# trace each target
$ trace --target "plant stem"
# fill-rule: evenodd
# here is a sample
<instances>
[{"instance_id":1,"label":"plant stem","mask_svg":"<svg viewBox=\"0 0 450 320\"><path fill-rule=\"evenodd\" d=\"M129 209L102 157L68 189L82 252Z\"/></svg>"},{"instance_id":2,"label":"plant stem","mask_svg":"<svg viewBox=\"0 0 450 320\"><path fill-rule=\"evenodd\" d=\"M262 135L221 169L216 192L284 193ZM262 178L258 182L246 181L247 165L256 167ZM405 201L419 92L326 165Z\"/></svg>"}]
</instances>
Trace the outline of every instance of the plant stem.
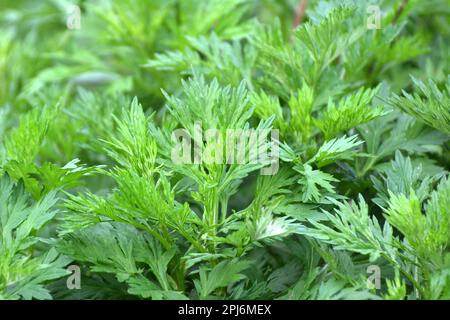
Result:
<instances>
[{"instance_id":1,"label":"plant stem","mask_svg":"<svg viewBox=\"0 0 450 320\"><path fill-rule=\"evenodd\" d=\"M396 12L394 17L392 21L392 24L395 24L400 17L406 6L408 2L408 0L402 0L402 1L399 7Z\"/></svg>"},{"instance_id":2,"label":"plant stem","mask_svg":"<svg viewBox=\"0 0 450 320\"><path fill-rule=\"evenodd\" d=\"M299 26L302 22L305 14L308 3L308 0L300 0L297 6L295 13L293 24L293 28L295 28Z\"/></svg>"}]
</instances>

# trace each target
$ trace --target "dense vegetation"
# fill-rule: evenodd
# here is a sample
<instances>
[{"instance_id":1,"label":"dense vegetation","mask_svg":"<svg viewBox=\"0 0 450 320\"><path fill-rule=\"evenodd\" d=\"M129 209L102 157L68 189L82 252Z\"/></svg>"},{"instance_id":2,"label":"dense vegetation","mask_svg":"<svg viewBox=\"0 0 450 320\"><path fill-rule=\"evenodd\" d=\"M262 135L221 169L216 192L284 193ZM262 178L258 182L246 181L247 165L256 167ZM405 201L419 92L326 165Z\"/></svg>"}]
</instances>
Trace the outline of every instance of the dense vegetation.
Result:
<instances>
[{"instance_id":1,"label":"dense vegetation","mask_svg":"<svg viewBox=\"0 0 450 320\"><path fill-rule=\"evenodd\" d=\"M328 0L136 0L66 1L0 0L0 299L450 299L450 52L450 4L448 0ZM214 128L214 137L199 137L192 147L212 151L212 156L229 147L222 142L228 130L276 132L275 138L237 146L234 151L249 155L255 146L276 156L256 161L174 161L173 153L179 142L173 135L177 131L191 137Z\"/></svg>"}]
</instances>

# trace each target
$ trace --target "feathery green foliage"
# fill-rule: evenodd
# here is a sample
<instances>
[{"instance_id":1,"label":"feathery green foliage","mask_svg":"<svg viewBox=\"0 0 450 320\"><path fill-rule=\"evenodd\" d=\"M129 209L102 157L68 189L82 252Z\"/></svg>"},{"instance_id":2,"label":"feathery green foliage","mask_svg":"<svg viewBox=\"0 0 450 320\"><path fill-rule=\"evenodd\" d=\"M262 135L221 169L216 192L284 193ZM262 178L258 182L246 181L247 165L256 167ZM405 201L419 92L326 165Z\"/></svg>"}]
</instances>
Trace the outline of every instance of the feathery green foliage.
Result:
<instances>
[{"instance_id":1,"label":"feathery green foliage","mask_svg":"<svg viewBox=\"0 0 450 320\"><path fill-rule=\"evenodd\" d=\"M450 299L450 78L449 73L450 13L447 0L407 1L378 0L368 3L350 0L307 0L306 12L298 12L298 1L214 0L39 1L21 0L0 2L0 299L316 299ZM79 290L68 285L69 262L80 269Z\"/></svg>"}]
</instances>

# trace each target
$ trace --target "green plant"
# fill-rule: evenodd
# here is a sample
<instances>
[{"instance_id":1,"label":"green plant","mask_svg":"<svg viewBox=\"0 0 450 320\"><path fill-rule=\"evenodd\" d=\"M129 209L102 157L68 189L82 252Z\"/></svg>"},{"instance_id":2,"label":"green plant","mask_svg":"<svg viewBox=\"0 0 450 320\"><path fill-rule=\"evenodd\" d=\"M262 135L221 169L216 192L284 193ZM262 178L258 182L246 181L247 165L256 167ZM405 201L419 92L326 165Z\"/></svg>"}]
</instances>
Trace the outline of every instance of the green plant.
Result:
<instances>
[{"instance_id":1,"label":"green plant","mask_svg":"<svg viewBox=\"0 0 450 320\"><path fill-rule=\"evenodd\" d=\"M19 1L5 3L0 15L0 81L0 299L450 299L450 147L449 55L450 13L444 0L430 2L381 0L372 3L380 9L379 29L369 28L367 5L355 0L309 1L305 12L296 11L297 1L213 0L77 1L81 21L80 30L66 27L68 1ZM81 269L81 290L70 290L66 284L69 262ZM379 287L368 282L371 270L379 270Z\"/></svg>"},{"instance_id":2,"label":"green plant","mask_svg":"<svg viewBox=\"0 0 450 320\"><path fill-rule=\"evenodd\" d=\"M38 235L45 225L54 218L57 212L54 207L56 203L55 192L49 194L39 202L35 203L31 201L29 195L23 191L23 187L12 182L7 175L0 179L0 199L1 203L0 228L0 298L5 299L51 299L50 292L43 286L47 282L68 274L64 267L71 261L66 257L59 255L55 248L49 248L55 240ZM40 243L45 244L45 251L38 257L34 257L33 252L38 248Z\"/></svg>"}]
</instances>

